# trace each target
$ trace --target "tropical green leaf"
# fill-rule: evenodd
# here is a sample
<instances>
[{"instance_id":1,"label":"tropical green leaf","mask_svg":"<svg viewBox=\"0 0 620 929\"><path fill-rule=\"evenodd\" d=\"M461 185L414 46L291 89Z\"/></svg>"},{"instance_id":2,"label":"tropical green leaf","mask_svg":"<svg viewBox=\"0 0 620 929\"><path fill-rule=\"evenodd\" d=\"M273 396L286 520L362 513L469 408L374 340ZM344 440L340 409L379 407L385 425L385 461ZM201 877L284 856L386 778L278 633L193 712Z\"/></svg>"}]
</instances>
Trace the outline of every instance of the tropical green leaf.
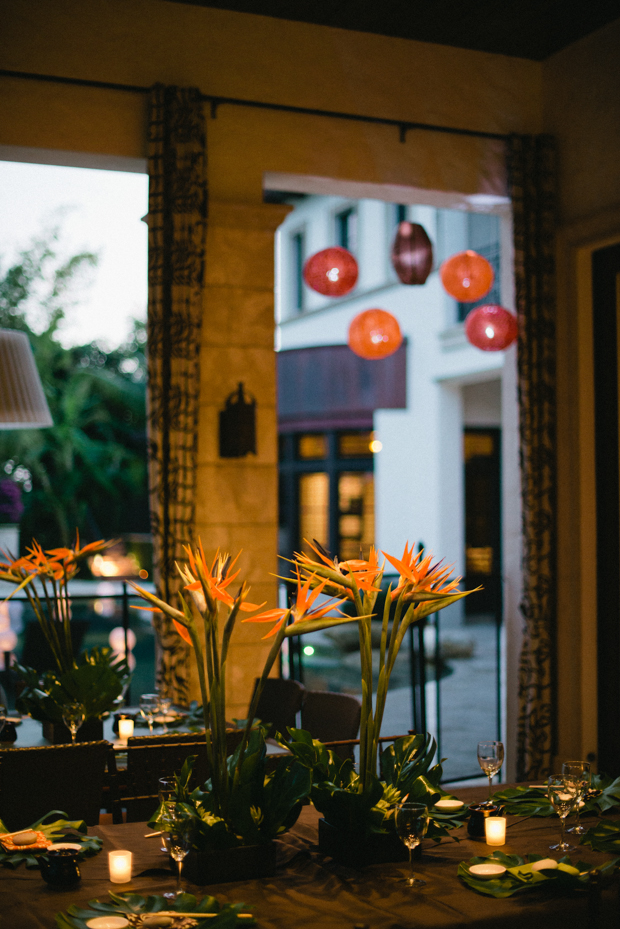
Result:
<instances>
[{"instance_id":1,"label":"tropical green leaf","mask_svg":"<svg viewBox=\"0 0 620 929\"><path fill-rule=\"evenodd\" d=\"M79 843L82 847L79 858L91 857L101 851L103 843L98 837L87 835L87 827L84 821L80 820L69 821L66 817L66 813L56 810L48 813L35 822L29 827L34 831L42 832L50 841L69 841ZM26 848L22 850L13 852L4 852L0 846L0 864L6 867L14 868L24 863L27 869L38 868L38 858L46 856L46 850L31 851ZM0 820L0 836L9 831ZM52 816L60 817L50 822L45 822Z\"/></svg>"},{"instance_id":2,"label":"tropical green leaf","mask_svg":"<svg viewBox=\"0 0 620 929\"><path fill-rule=\"evenodd\" d=\"M542 860L544 856L531 854L526 859L516 855L509 856L498 850L488 857L475 857L466 862L461 862L458 867L458 875L465 885L478 893L499 898L505 898L520 893L535 891L559 895L576 891L588 891L591 870L585 862L578 862L574 865L567 856L559 860L557 867L533 870L531 865ZM494 863L502 865L508 870L498 877L490 880L482 880L471 873L469 869L472 864ZM620 863L619 857L595 869L606 878L611 876Z\"/></svg>"}]
</instances>

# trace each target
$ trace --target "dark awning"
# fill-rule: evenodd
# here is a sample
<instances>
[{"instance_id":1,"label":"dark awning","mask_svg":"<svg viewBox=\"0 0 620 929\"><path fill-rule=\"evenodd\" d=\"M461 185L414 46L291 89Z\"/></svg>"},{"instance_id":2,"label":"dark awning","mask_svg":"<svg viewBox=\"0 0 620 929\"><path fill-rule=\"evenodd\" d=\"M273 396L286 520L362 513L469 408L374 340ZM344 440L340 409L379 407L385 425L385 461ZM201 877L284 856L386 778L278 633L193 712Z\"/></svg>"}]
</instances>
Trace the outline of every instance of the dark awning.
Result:
<instances>
[{"instance_id":1,"label":"dark awning","mask_svg":"<svg viewBox=\"0 0 620 929\"><path fill-rule=\"evenodd\" d=\"M372 428L372 419L375 409L406 408L406 342L394 354L382 360L365 360L356 355L345 345L320 346L281 351L277 353L278 402L278 419L280 432L325 429Z\"/></svg>"}]
</instances>

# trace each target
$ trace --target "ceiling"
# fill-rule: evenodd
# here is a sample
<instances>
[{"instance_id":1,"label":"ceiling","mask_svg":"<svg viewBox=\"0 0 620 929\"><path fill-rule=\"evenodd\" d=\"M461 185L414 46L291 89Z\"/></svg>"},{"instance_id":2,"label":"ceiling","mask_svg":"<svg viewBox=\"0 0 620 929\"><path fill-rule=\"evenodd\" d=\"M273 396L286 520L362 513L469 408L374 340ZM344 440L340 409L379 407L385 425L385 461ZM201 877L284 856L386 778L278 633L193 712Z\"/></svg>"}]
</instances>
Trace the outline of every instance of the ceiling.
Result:
<instances>
[{"instance_id":1,"label":"ceiling","mask_svg":"<svg viewBox=\"0 0 620 929\"><path fill-rule=\"evenodd\" d=\"M469 49L497 53L540 61L620 16L620 3L616 0L169 0L176 2L256 14L401 38L437 43Z\"/></svg>"}]
</instances>

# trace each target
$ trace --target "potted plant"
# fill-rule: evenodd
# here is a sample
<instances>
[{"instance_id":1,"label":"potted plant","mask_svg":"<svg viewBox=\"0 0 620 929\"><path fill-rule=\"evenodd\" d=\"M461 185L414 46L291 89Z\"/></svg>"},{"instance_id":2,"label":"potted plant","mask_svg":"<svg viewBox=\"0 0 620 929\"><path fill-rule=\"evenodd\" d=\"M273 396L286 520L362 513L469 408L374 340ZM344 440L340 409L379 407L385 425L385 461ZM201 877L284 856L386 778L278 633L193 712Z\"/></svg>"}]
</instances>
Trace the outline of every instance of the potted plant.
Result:
<instances>
[{"instance_id":1,"label":"potted plant","mask_svg":"<svg viewBox=\"0 0 620 929\"><path fill-rule=\"evenodd\" d=\"M57 668L41 674L34 669L16 663L14 667L21 676L25 686L17 702L17 708L43 723L43 735L54 743L72 740L69 731L63 722L63 710L68 704L77 703L83 707L85 720L79 734L82 740L103 738L103 715L113 709L131 676L125 659L114 654L110 648L94 648L75 657L71 635L71 605L68 585L86 558L108 547L110 542L99 541L80 547L78 535L73 548L60 548L46 551L34 540L25 557L0 562L0 579L16 585L13 594L23 589L52 653Z\"/></svg>"},{"instance_id":2,"label":"potted plant","mask_svg":"<svg viewBox=\"0 0 620 929\"><path fill-rule=\"evenodd\" d=\"M172 606L136 584L131 585L155 609L169 616L180 635L192 646L201 691L203 717L211 777L204 787L190 792L187 785L192 769L186 766L177 778L176 802L183 805L195 820L193 847L186 869L189 876L198 883L213 881L216 872L223 881L273 873L275 862L273 839L293 825L312 783L309 767L293 756L271 765L266 753L264 728L256 725L254 718L262 688L276 660L285 637L357 620L354 616L327 615L338 607L338 601L314 606L325 584L297 576L297 592L294 605L287 609L268 610L250 618L256 622L277 622L268 635L274 639L255 691L239 745L231 756L227 756L225 711L228 650L239 614L258 611L260 606L247 602L248 587L242 583L234 598L228 590L240 572L234 569L237 559L218 552L209 566L201 545L196 549L186 548L188 562L177 566L184 583L179 596L179 608ZM165 828L165 811L160 808L151 822Z\"/></svg>"},{"instance_id":3,"label":"potted plant","mask_svg":"<svg viewBox=\"0 0 620 929\"><path fill-rule=\"evenodd\" d=\"M369 559L340 562L315 543L310 546L313 555L298 554L294 562L296 572L311 586L352 605L358 624L361 669L362 699L359 771L350 760L343 761L302 730L292 730L287 747L312 773L311 800L324 817L319 826L319 847L326 853L354 866L401 858L405 850L395 834L394 816L397 803L406 798L425 803L432 814L428 837L439 839L463 821L463 813L442 813L432 809L437 800L448 795L439 787L442 774L441 763L432 765L437 745L427 733L399 739L378 757L379 739L391 673L405 634L412 624L472 593L457 590L460 578L452 578L448 567L434 561L432 555L406 546L401 559L383 553L399 575L395 588L389 587L383 609L379 655L378 684L373 708L373 666L371 620L383 577L385 563L380 567L375 551L371 550Z\"/></svg>"}]
</instances>

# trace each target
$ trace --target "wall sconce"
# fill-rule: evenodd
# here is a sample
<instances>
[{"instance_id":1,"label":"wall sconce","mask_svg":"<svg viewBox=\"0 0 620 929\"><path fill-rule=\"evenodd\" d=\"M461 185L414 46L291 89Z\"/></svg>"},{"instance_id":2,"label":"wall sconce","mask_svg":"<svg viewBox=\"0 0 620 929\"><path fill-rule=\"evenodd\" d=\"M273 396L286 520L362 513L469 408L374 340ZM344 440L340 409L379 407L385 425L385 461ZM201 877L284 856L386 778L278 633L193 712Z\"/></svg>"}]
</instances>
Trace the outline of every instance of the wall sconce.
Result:
<instances>
[{"instance_id":1,"label":"wall sconce","mask_svg":"<svg viewBox=\"0 0 620 929\"><path fill-rule=\"evenodd\" d=\"M53 422L44 393L31 348L26 334L16 330L0 330L0 430L51 427Z\"/></svg>"},{"instance_id":2,"label":"wall sconce","mask_svg":"<svg viewBox=\"0 0 620 929\"><path fill-rule=\"evenodd\" d=\"M246 401L243 382L239 382L237 390L233 392L227 397L224 410L220 411L219 418L219 453L221 458L232 458L243 457L250 453L256 454L256 400L249 395Z\"/></svg>"}]
</instances>

